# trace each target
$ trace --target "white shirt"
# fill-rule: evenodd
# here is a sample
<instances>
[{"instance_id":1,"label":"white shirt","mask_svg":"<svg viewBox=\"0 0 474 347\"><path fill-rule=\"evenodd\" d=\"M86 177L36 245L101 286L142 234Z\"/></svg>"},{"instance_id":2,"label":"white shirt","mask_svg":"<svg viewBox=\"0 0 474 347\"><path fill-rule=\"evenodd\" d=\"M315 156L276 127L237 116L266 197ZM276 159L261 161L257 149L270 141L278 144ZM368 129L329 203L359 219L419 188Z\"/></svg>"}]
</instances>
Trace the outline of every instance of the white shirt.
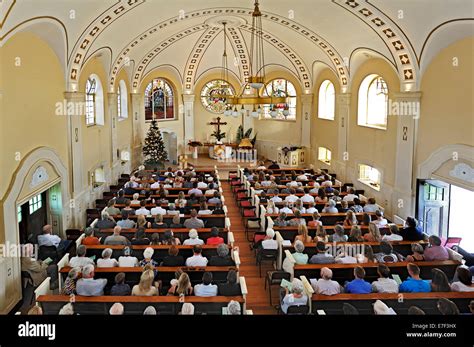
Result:
<instances>
[{"instance_id":1,"label":"white shirt","mask_svg":"<svg viewBox=\"0 0 474 347\"><path fill-rule=\"evenodd\" d=\"M349 264L355 264L357 263L357 259L354 257L346 255L347 256L340 257L336 257L336 263Z\"/></svg>"},{"instance_id":2,"label":"white shirt","mask_svg":"<svg viewBox=\"0 0 474 347\"><path fill-rule=\"evenodd\" d=\"M311 283L312 286L316 294L329 295L335 295L340 293L341 289L341 288L338 282L333 280L326 280L322 278L321 278L316 281L314 280L316 279L310 279Z\"/></svg>"},{"instance_id":3,"label":"white shirt","mask_svg":"<svg viewBox=\"0 0 474 347\"><path fill-rule=\"evenodd\" d=\"M338 209L335 207L325 207L324 209L323 207L322 213L338 213Z\"/></svg>"},{"instance_id":4,"label":"white shirt","mask_svg":"<svg viewBox=\"0 0 474 347\"><path fill-rule=\"evenodd\" d=\"M108 258L110 259L98 259L97 262L97 267L106 268L113 267L117 267L119 264L117 260L113 258Z\"/></svg>"},{"instance_id":5,"label":"white shirt","mask_svg":"<svg viewBox=\"0 0 474 347\"><path fill-rule=\"evenodd\" d=\"M217 285L209 284L210 285L198 284L194 286L194 294L195 296L206 297L217 296L218 289Z\"/></svg>"},{"instance_id":6,"label":"white shirt","mask_svg":"<svg viewBox=\"0 0 474 347\"><path fill-rule=\"evenodd\" d=\"M373 221L373 223L377 225L379 228L384 226L388 225L387 219L383 218L381 220L377 220L379 219Z\"/></svg>"},{"instance_id":7,"label":"white shirt","mask_svg":"<svg viewBox=\"0 0 474 347\"><path fill-rule=\"evenodd\" d=\"M474 292L474 286L468 286L463 283L458 281L459 282L453 282L451 285L451 287L452 291L461 292Z\"/></svg>"},{"instance_id":8,"label":"white shirt","mask_svg":"<svg viewBox=\"0 0 474 347\"><path fill-rule=\"evenodd\" d=\"M296 187L301 186L301 183L300 183L296 181L289 181L291 182L287 183L287 187Z\"/></svg>"},{"instance_id":9,"label":"white shirt","mask_svg":"<svg viewBox=\"0 0 474 347\"><path fill-rule=\"evenodd\" d=\"M306 213L312 214L318 210L314 207L311 207L306 209Z\"/></svg>"},{"instance_id":10,"label":"white shirt","mask_svg":"<svg viewBox=\"0 0 474 347\"><path fill-rule=\"evenodd\" d=\"M385 293L398 293L399 291L399 287L398 283L394 280L389 278L380 278L373 282L372 283L372 287L374 292Z\"/></svg>"},{"instance_id":11,"label":"white shirt","mask_svg":"<svg viewBox=\"0 0 474 347\"><path fill-rule=\"evenodd\" d=\"M276 240L272 239L262 240L262 245L263 249L278 249L278 242Z\"/></svg>"},{"instance_id":12,"label":"white shirt","mask_svg":"<svg viewBox=\"0 0 474 347\"><path fill-rule=\"evenodd\" d=\"M352 201L356 198L358 198L358 196L354 194L346 194L348 195L344 196L343 201L348 201L348 202Z\"/></svg>"},{"instance_id":13,"label":"white shirt","mask_svg":"<svg viewBox=\"0 0 474 347\"><path fill-rule=\"evenodd\" d=\"M299 199L298 198L296 195L290 195L286 197L285 200L285 201L294 203L295 202Z\"/></svg>"},{"instance_id":14,"label":"white shirt","mask_svg":"<svg viewBox=\"0 0 474 347\"><path fill-rule=\"evenodd\" d=\"M193 255L193 256L186 259L186 266L206 266L208 262L208 260L207 258L202 256L203 255Z\"/></svg>"},{"instance_id":15,"label":"white shirt","mask_svg":"<svg viewBox=\"0 0 474 347\"><path fill-rule=\"evenodd\" d=\"M301 201L304 203L314 202L314 197L308 194L305 194L302 198L301 196Z\"/></svg>"},{"instance_id":16,"label":"white shirt","mask_svg":"<svg viewBox=\"0 0 474 347\"><path fill-rule=\"evenodd\" d=\"M297 176L297 180L306 181L308 180L307 176L304 174L300 174L302 175Z\"/></svg>"},{"instance_id":17,"label":"white shirt","mask_svg":"<svg viewBox=\"0 0 474 347\"><path fill-rule=\"evenodd\" d=\"M212 211L208 209L206 210L199 210L198 213L200 215L207 215L212 214Z\"/></svg>"},{"instance_id":18,"label":"white shirt","mask_svg":"<svg viewBox=\"0 0 474 347\"><path fill-rule=\"evenodd\" d=\"M278 214L279 212L279 208L275 206L274 208L267 208L267 213L272 214Z\"/></svg>"},{"instance_id":19,"label":"white shirt","mask_svg":"<svg viewBox=\"0 0 474 347\"><path fill-rule=\"evenodd\" d=\"M87 265L95 265L93 260L91 258L85 257L80 257L76 256L72 258L71 258L69 262L69 266L74 268L79 267L81 268Z\"/></svg>"},{"instance_id":20,"label":"white shirt","mask_svg":"<svg viewBox=\"0 0 474 347\"><path fill-rule=\"evenodd\" d=\"M382 237L382 241L402 241L403 239L404 238L400 235L394 234L393 233L390 235L385 235Z\"/></svg>"},{"instance_id":21,"label":"white shirt","mask_svg":"<svg viewBox=\"0 0 474 347\"><path fill-rule=\"evenodd\" d=\"M204 244L204 241L198 238L194 239L188 238L190 239L186 239L183 243L183 245L200 245Z\"/></svg>"},{"instance_id":22,"label":"white shirt","mask_svg":"<svg viewBox=\"0 0 474 347\"><path fill-rule=\"evenodd\" d=\"M160 186L160 182L158 181L152 184L151 185L150 187L153 188L159 188Z\"/></svg>"},{"instance_id":23,"label":"white shirt","mask_svg":"<svg viewBox=\"0 0 474 347\"><path fill-rule=\"evenodd\" d=\"M280 209L280 212L283 212L287 214L293 214L293 211L287 207L284 207Z\"/></svg>"},{"instance_id":24,"label":"white shirt","mask_svg":"<svg viewBox=\"0 0 474 347\"><path fill-rule=\"evenodd\" d=\"M364 208L363 206L363 211L368 213L373 212L374 212L379 209L377 205L373 204L365 204Z\"/></svg>"},{"instance_id":25,"label":"white shirt","mask_svg":"<svg viewBox=\"0 0 474 347\"><path fill-rule=\"evenodd\" d=\"M118 260L119 267L131 267L138 266L138 260L136 257L130 256L120 256Z\"/></svg>"},{"instance_id":26,"label":"white shirt","mask_svg":"<svg viewBox=\"0 0 474 347\"><path fill-rule=\"evenodd\" d=\"M135 212L135 215L143 215L147 216L150 215L150 211L144 207L143 207L139 209L138 208Z\"/></svg>"},{"instance_id":27,"label":"white shirt","mask_svg":"<svg viewBox=\"0 0 474 347\"><path fill-rule=\"evenodd\" d=\"M38 246L53 246L57 247L59 244L61 240L61 239L59 236L51 234L41 234L43 235L38 235L37 240L38 238Z\"/></svg>"},{"instance_id":28,"label":"white shirt","mask_svg":"<svg viewBox=\"0 0 474 347\"><path fill-rule=\"evenodd\" d=\"M198 182L197 187L198 188L206 188L209 186L204 182Z\"/></svg>"},{"instance_id":29,"label":"white shirt","mask_svg":"<svg viewBox=\"0 0 474 347\"><path fill-rule=\"evenodd\" d=\"M167 214L167 210L161 207L162 206L159 206L152 208L150 212L152 216L153 215L159 215L157 214L165 215Z\"/></svg>"},{"instance_id":30,"label":"white shirt","mask_svg":"<svg viewBox=\"0 0 474 347\"><path fill-rule=\"evenodd\" d=\"M269 200L271 200L276 203L277 202L282 202L282 198L280 198L280 197L276 195L274 196Z\"/></svg>"}]
</instances>

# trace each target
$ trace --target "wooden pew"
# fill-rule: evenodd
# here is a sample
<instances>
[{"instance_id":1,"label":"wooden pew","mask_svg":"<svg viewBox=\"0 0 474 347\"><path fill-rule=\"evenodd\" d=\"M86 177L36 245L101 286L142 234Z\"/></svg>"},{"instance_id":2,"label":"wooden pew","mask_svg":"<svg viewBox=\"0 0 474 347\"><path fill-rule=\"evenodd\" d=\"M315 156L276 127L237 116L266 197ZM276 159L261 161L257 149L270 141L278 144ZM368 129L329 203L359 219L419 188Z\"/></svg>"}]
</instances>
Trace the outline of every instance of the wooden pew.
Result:
<instances>
[{"instance_id":1,"label":"wooden pew","mask_svg":"<svg viewBox=\"0 0 474 347\"><path fill-rule=\"evenodd\" d=\"M346 213L321 213L320 221L326 226L333 225L344 221L346 217ZM277 218L278 214L268 214L264 215L267 217L267 227L273 228L273 220ZM305 219L307 223L313 219L312 214L301 214L301 217ZM364 213L355 213L357 219L359 224L362 222ZM372 221L376 218L374 213L368 213ZM294 215L288 215L286 219L287 221L292 219Z\"/></svg>"},{"instance_id":2,"label":"wooden pew","mask_svg":"<svg viewBox=\"0 0 474 347\"><path fill-rule=\"evenodd\" d=\"M146 307L151 306L155 307L158 315L177 315L181 310L183 304L179 302L179 297L175 296L154 296L150 297L138 296L99 296L95 297L75 296L74 310L76 314L87 315L109 315L110 307L115 303L119 302L124 304L124 314L142 315ZM222 315L222 307L226 307L231 300L237 301L241 306L241 312L245 315L245 297L243 296L224 296L206 297L186 296L185 301L193 304L195 309L194 314L197 315L207 314L211 315ZM42 308L45 315L57 315L62 307L70 301L70 297L63 295L40 295L37 300Z\"/></svg>"},{"instance_id":3,"label":"wooden pew","mask_svg":"<svg viewBox=\"0 0 474 347\"><path fill-rule=\"evenodd\" d=\"M337 281L341 284L354 278L353 271L356 266L361 266L365 269L367 282L372 282L378 278L377 269L378 263L364 263L360 264L316 264L294 265L293 270L295 277L306 276L308 279L313 278L320 278L320 270L324 267L330 268L333 272L333 280ZM444 272L448 278L453 278L457 267L462 264L460 262L452 260L448 260L444 261L433 261L413 262L420 267L420 277L423 279L431 279L432 275L430 271L434 268L438 268ZM400 276L402 280L406 279L408 277L407 266L408 262L395 262L393 263L384 263L389 267L392 274L396 274Z\"/></svg>"},{"instance_id":4,"label":"wooden pew","mask_svg":"<svg viewBox=\"0 0 474 347\"><path fill-rule=\"evenodd\" d=\"M357 308L360 314L374 314L373 307L373 303L377 300L381 300L398 314L407 314L409 307L416 306L420 308L427 314L440 314L437 308L437 301L441 298L445 298L455 302L461 313L469 313L469 302L474 299L474 292L432 292L428 293L402 293L396 294L382 293L360 294L347 294L345 293L331 296L323 295L313 294L311 298L312 304L312 312L316 314L318 310L324 310L326 314L330 315L335 314L343 314L342 308L344 303L348 302L352 305Z\"/></svg>"},{"instance_id":5,"label":"wooden pew","mask_svg":"<svg viewBox=\"0 0 474 347\"><path fill-rule=\"evenodd\" d=\"M298 226L287 226L285 227L273 226L274 231L279 231L282 236L284 240L289 240L293 242L295 238L298 234ZM324 225L323 227L328 235L334 235L334 229L335 225ZM308 234L314 238L316 234L316 227L308 227ZM368 231L368 225L358 225L361 229L362 235L366 234ZM388 226L379 228L381 235L385 235L389 227ZM347 226L343 228L346 235L350 235L351 227Z\"/></svg>"},{"instance_id":6,"label":"wooden pew","mask_svg":"<svg viewBox=\"0 0 474 347\"><path fill-rule=\"evenodd\" d=\"M206 228L216 227L221 228L228 227L226 224L226 219L227 219L225 214L220 215L216 214L214 215L199 215L197 218L203 220ZM163 215L163 222L167 224L171 224L174 217L174 215ZM185 220L190 218L190 215L180 215L180 223L184 223ZM154 221L155 216L146 216L147 221L152 222ZM114 215L110 217L112 217L117 221L121 219L121 215ZM137 219L137 215L131 215L128 217L132 220Z\"/></svg>"}]
</instances>

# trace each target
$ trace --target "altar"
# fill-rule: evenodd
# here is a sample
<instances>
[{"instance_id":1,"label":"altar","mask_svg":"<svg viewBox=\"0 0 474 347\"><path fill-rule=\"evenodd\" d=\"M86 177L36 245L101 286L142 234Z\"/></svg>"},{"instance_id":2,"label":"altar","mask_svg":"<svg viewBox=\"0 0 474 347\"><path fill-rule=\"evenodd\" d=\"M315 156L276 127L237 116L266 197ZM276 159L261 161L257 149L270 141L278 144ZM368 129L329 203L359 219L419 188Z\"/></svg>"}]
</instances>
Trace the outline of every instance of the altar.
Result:
<instances>
[{"instance_id":1,"label":"altar","mask_svg":"<svg viewBox=\"0 0 474 347\"><path fill-rule=\"evenodd\" d=\"M204 143L203 145L204 147L208 147L209 157L213 159L229 159L233 157L234 150L236 149L238 145L234 143L225 143L221 144L211 143Z\"/></svg>"},{"instance_id":2,"label":"altar","mask_svg":"<svg viewBox=\"0 0 474 347\"><path fill-rule=\"evenodd\" d=\"M306 164L305 152L305 148L289 148L289 150L283 150L286 148L278 149L277 156L277 162L280 166L289 167L300 167Z\"/></svg>"}]
</instances>

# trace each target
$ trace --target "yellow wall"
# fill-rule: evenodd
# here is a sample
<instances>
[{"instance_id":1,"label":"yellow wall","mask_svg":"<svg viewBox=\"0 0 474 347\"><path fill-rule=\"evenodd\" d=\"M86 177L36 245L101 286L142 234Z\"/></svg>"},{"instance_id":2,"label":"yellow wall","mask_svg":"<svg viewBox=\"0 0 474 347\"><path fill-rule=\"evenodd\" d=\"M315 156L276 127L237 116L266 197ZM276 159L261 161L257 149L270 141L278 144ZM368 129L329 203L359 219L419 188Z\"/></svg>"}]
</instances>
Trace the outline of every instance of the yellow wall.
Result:
<instances>
[{"instance_id":1,"label":"yellow wall","mask_svg":"<svg viewBox=\"0 0 474 347\"><path fill-rule=\"evenodd\" d=\"M81 73L78 86L78 90L85 93L85 88L86 82L90 75L94 74L98 76L102 85L104 96L104 125L86 126L85 116L81 118L83 153L83 182L84 186L90 185L89 174L94 169L102 164L106 167L110 168L112 164L111 141L111 133L110 129L111 125L111 120L108 113L108 82L106 73L99 59L93 58L86 63Z\"/></svg>"},{"instance_id":2,"label":"yellow wall","mask_svg":"<svg viewBox=\"0 0 474 347\"><path fill-rule=\"evenodd\" d=\"M123 68L117 76L116 80L116 84L114 89L116 93L118 88L118 84L122 79L125 83L127 88L128 119L119 120L117 123L117 147L119 150L124 149L128 147L132 144L133 132L133 121L132 102L130 94L132 91L131 86L129 82L129 78L125 70Z\"/></svg>"},{"instance_id":3,"label":"yellow wall","mask_svg":"<svg viewBox=\"0 0 474 347\"><path fill-rule=\"evenodd\" d=\"M20 162L15 159L15 153L19 152L22 158L34 149L42 146L54 149L58 154L64 164L68 167L67 122L66 115L56 115L56 103L62 103L64 99L65 84L60 63L52 49L43 41L32 33L23 32L15 35L7 41L1 49L1 69L0 88L3 92L0 118L2 123L0 129L1 134L0 139L1 164L0 169L0 197L4 197L13 175ZM15 66L15 58L21 58L21 66Z\"/></svg>"},{"instance_id":4,"label":"yellow wall","mask_svg":"<svg viewBox=\"0 0 474 347\"><path fill-rule=\"evenodd\" d=\"M313 103L311 127L311 139L312 159L316 164L317 167L325 168L329 167L324 163L318 160L317 156L318 154L318 147L325 147L331 150L332 160L339 158L338 149L338 113L339 111L337 101L337 96L341 93L337 76L329 68L322 71L317 78L313 90ZM319 90L321 83L326 80L328 80L332 82L334 86L336 95L335 116L335 120L318 119L318 109L319 105L318 101L319 95Z\"/></svg>"},{"instance_id":5,"label":"yellow wall","mask_svg":"<svg viewBox=\"0 0 474 347\"><path fill-rule=\"evenodd\" d=\"M425 161L434 151L448 144L463 144L474 146L474 130L473 126L474 110L474 69L473 65L474 45L474 38L472 37L457 42L442 50L431 62L422 78L421 85L422 96L421 103L421 116L419 120L418 141L416 152L416 165ZM453 58L458 58L459 66L453 66Z\"/></svg>"},{"instance_id":6,"label":"yellow wall","mask_svg":"<svg viewBox=\"0 0 474 347\"><path fill-rule=\"evenodd\" d=\"M366 62L357 70L352 79L351 92L348 144L347 143L349 158L348 165L357 176L358 164L367 164L373 166L382 172L382 190L384 183L391 185L395 184L395 170L397 125L397 121L396 117L388 116L387 130L381 130L357 125L358 99L358 93L360 84L365 77L370 74L377 74L383 77L388 86L389 92L389 99L393 99L395 93L400 91L399 79L392 66L382 59L371 59ZM370 196L376 192L372 188L363 186L366 192Z\"/></svg>"}]
</instances>

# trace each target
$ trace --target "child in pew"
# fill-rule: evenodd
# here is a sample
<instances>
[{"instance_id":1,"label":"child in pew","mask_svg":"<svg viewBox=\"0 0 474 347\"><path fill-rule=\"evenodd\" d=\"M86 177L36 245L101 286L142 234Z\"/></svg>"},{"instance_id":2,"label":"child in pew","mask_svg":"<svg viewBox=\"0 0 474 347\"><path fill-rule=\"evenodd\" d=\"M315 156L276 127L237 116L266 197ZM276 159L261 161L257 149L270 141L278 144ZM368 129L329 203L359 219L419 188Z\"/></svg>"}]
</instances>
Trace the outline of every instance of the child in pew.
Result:
<instances>
[{"instance_id":1,"label":"child in pew","mask_svg":"<svg viewBox=\"0 0 474 347\"><path fill-rule=\"evenodd\" d=\"M78 278L79 272L77 268L71 268L65 281L61 291L61 295L67 295L76 294L76 283Z\"/></svg>"}]
</instances>

